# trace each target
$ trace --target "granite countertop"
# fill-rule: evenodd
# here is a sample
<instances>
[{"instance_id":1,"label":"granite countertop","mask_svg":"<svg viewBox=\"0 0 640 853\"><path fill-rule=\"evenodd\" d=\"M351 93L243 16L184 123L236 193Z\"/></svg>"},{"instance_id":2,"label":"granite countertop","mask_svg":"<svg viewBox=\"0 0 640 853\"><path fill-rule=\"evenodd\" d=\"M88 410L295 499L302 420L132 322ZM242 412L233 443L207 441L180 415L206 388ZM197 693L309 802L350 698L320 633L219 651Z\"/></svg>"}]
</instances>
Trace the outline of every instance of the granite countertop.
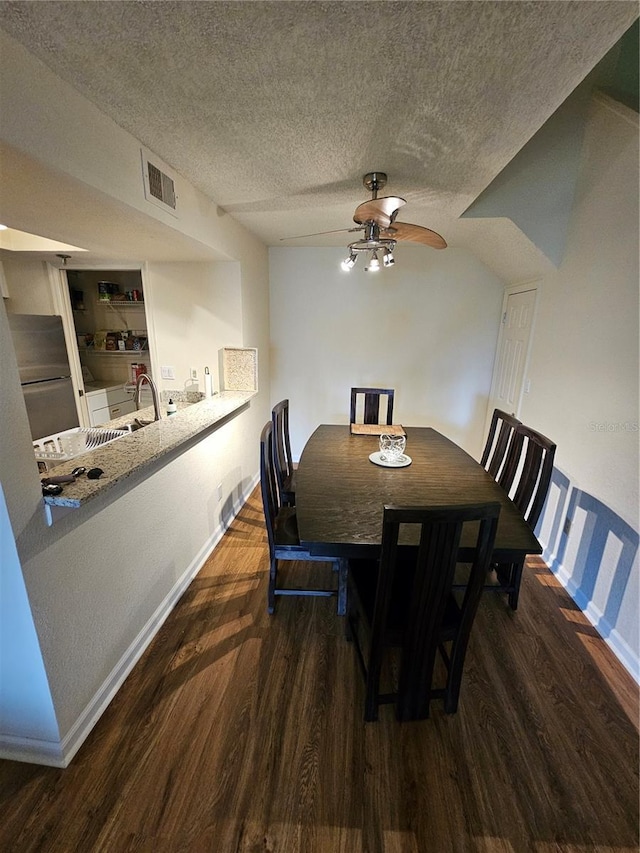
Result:
<instances>
[{"instance_id":1,"label":"granite countertop","mask_svg":"<svg viewBox=\"0 0 640 853\"><path fill-rule=\"evenodd\" d=\"M100 479L92 480L81 474L74 482L64 484L62 494L43 497L45 504L51 507L80 508L99 494L103 494L115 485L199 435L204 435L221 421L245 405L258 392L252 391L223 391L208 399L195 403L177 402L177 412L169 417L164 413L161 419L110 443L75 457L50 469L43 477L52 477L70 473L76 467L83 466L89 469L96 467L104 470ZM144 420L152 420L154 415L152 406L113 420L103 426L113 429L121 428L138 417Z\"/></svg>"}]
</instances>

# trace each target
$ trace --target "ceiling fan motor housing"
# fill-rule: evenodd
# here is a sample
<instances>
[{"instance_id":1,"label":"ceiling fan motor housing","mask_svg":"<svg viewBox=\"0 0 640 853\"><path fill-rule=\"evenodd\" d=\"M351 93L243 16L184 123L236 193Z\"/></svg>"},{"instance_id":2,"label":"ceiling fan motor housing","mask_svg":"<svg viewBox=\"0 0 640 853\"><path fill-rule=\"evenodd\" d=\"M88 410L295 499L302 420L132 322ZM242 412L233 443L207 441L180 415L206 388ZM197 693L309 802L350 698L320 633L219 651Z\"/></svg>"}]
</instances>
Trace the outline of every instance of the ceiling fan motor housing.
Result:
<instances>
[{"instance_id":1,"label":"ceiling fan motor housing","mask_svg":"<svg viewBox=\"0 0 640 853\"><path fill-rule=\"evenodd\" d=\"M363 175L363 183L366 189L373 193L373 199L377 198L377 194L379 190L383 189L387 182L387 174L383 172L371 172Z\"/></svg>"}]
</instances>

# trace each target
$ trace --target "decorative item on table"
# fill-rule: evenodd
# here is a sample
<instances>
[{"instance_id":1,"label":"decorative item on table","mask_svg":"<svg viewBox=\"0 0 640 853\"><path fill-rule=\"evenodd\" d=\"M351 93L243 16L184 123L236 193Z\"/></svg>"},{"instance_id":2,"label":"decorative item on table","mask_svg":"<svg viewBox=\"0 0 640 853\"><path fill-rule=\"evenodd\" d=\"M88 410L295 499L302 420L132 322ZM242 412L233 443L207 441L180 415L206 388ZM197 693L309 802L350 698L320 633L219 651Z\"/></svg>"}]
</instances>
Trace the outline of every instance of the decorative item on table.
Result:
<instances>
[{"instance_id":1,"label":"decorative item on table","mask_svg":"<svg viewBox=\"0 0 640 853\"><path fill-rule=\"evenodd\" d=\"M405 436L404 428L400 425L350 423L350 431L352 435L373 436L379 436L383 434Z\"/></svg>"},{"instance_id":2,"label":"decorative item on table","mask_svg":"<svg viewBox=\"0 0 640 853\"><path fill-rule=\"evenodd\" d=\"M382 434L379 440L380 454L380 458L383 462L396 463L402 461L406 447L406 435L398 435Z\"/></svg>"}]
</instances>

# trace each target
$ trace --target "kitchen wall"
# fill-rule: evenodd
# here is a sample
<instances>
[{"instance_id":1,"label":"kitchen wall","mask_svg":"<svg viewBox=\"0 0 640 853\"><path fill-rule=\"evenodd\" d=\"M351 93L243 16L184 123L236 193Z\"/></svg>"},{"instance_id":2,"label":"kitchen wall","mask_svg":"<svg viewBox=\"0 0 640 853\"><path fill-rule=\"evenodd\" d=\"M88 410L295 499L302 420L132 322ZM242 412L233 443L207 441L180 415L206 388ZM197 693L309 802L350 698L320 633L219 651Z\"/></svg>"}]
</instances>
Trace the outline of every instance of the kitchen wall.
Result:
<instances>
[{"instance_id":1,"label":"kitchen wall","mask_svg":"<svg viewBox=\"0 0 640 853\"><path fill-rule=\"evenodd\" d=\"M439 251L418 246L398 245L394 267L374 273L364 272L362 260L348 274L339 268L346 251L340 248L322 249L273 248L269 250L271 302L271 402L289 397L292 452L297 459L309 435L320 422L348 423L351 386L391 387L395 389L394 421L407 425L432 425L476 456L480 454L503 298L503 283L466 251L453 248Z\"/></svg>"},{"instance_id":2,"label":"kitchen wall","mask_svg":"<svg viewBox=\"0 0 640 853\"><path fill-rule=\"evenodd\" d=\"M0 755L54 765L66 765L96 723L122 679L157 630L178 595L205 560L258 479L258 434L270 414L268 254L264 245L180 178L178 184L181 212L179 220L147 204L141 194L140 144L15 44L0 34L3 112L0 140L20 169L11 171L11 193L3 193L2 206L11 224L39 233L39 213L58 238L75 245L75 223L86 233L95 220L95 237L105 254L101 260L145 262L158 309L159 354L183 374L186 366L205 367L219 341L259 348L260 392L245 409L203 440L142 476L133 478L109 500L98 498L90 507L68 514L51 528L45 524L39 480L3 304L0 308L0 479L14 541L0 540L0 564L14 567L16 581L0 597L0 623L21 625L12 654L21 665L3 671L3 689L0 699ZM141 242L151 245L145 217L163 221L185 256L177 265L154 264L153 256L123 257L121 244L110 240L110 219L115 209L133 236L140 227ZM42 294L48 287L38 265L15 268L11 290L18 278ZM181 288L185 287L199 309L188 317L179 314ZM95 199L95 216L77 216L89 199ZM20 673L40 671L37 690ZM181 324L181 361L175 323Z\"/></svg>"}]
</instances>

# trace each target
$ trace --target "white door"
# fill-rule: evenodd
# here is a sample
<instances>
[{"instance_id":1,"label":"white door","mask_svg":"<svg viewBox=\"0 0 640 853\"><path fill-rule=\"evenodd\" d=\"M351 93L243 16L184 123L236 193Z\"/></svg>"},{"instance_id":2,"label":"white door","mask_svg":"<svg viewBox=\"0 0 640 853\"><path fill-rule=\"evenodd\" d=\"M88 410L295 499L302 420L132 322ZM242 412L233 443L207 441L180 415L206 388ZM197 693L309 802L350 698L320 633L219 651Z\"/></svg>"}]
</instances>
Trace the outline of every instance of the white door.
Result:
<instances>
[{"instance_id":1,"label":"white door","mask_svg":"<svg viewBox=\"0 0 640 853\"><path fill-rule=\"evenodd\" d=\"M529 355L535 305L537 296L537 287L530 288L506 293L503 311L502 324L487 416L489 422L495 407L518 417L520 409Z\"/></svg>"}]
</instances>

